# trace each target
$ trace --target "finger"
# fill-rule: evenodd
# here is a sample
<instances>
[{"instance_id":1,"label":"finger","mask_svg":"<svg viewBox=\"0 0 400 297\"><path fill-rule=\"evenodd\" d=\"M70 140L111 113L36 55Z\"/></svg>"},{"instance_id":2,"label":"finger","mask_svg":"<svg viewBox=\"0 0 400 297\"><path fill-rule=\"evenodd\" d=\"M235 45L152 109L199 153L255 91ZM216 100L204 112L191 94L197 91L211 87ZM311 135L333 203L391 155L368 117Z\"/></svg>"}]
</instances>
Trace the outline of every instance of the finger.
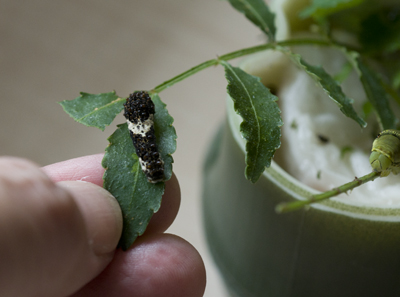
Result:
<instances>
[{"instance_id":1,"label":"finger","mask_svg":"<svg viewBox=\"0 0 400 297\"><path fill-rule=\"evenodd\" d=\"M187 242L176 236L168 234L155 234L148 236L144 236L138 239L133 248L125 252L118 250L111 264L95 279L72 297L90 297L94 296L98 297L115 296L123 297L127 296L132 297L144 296L159 297L192 297L203 296L206 280L205 268L200 256L196 250Z\"/></svg>"},{"instance_id":2,"label":"finger","mask_svg":"<svg viewBox=\"0 0 400 297\"><path fill-rule=\"evenodd\" d=\"M77 181L78 180L90 182L100 186L104 185L103 184L103 179L102 179L105 169L102 167L101 162L104 154L94 154L96 155L91 155L72 159L65 161L60 162L43 167L41 168L52 180L56 182L60 181L73 180Z\"/></svg>"},{"instance_id":3,"label":"finger","mask_svg":"<svg viewBox=\"0 0 400 297\"><path fill-rule=\"evenodd\" d=\"M43 171L54 181L77 180L81 180L93 183L102 186L103 182L102 177L104 173L104 169L101 165L101 161L104 155L105 154L97 154L95 155L85 156L49 165L42 168ZM166 188L162 199L162 203L160 209L152 218L147 228L147 232L164 232L173 222L178 212L180 204L180 190L178 181L174 173L170 180L166 182Z\"/></svg>"},{"instance_id":4,"label":"finger","mask_svg":"<svg viewBox=\"0 0 400 297\"><path fill-rule=\"evenodd\" d=\"M80 182L73 186L64 185L57 186L34 164L25 160L14 158L0 158L0 296L62 296L73 293L100 273L112 258L121 231L122 221L121 215L114 199L106 190L92 184Z\"/></svg>"},{"instance_id":5,"label":"finger","mask_svg":"<svg viewBox=\"0 0 400 297\"><path fill-rule=\"evenodd\" d=\"M174 221L179 210L181 198L180 186L176 177L174 173L170 180L166 182L164 196L163 194L160 210L154 214L150 221L146 230L146 233L165 232Z\"/></svg>"},{"instance_id":6,"label":"finger","mask_svg":"<svg viewBox=\"0 0 400 297\"><path fill-rule=\"evenodd\" d=\"M114 252L121 235L122 229L122 215L121 210L117 201L109 192L98 186L90 183L75 181L65 181L57 183L57 186L62 188L71 194L81 213L84 221L88 237L88 242L91 247L93 252L97 255L103 256Z\"/></svg>"}]
</instances>

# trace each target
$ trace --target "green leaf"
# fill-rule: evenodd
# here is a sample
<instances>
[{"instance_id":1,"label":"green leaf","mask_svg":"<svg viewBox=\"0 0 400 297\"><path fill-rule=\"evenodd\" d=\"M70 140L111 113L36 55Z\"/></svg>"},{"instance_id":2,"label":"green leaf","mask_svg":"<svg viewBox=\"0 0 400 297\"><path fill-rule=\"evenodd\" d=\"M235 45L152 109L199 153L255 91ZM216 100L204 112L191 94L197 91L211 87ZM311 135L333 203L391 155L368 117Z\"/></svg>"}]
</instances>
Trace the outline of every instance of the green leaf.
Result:
<instances>
[{"instance_id":1,"label":"green leaf","mask_svg":"<svg viewBox=\"0 0 400 297\"><path fill-rule=\"evenodd\" d=\"M368 119L369 116L374 112L374 108L370 101L368 101L364 103L362 107L363 117L364 119Z\"/></svg>"},{"instance_id":2,"label":"green leaf","mask_svg":"<svg viewBox=\"0 0 400 297\"><path fill-rule=\"evenodd\" d=\"M400 95L397 91L391 84L386 82L383 76L379 75L378 80L379 78L379 82L382 86L385 91L389 97L390 98L394 99L396 103L400 105Z\"/></svg>"},{"instance_id":3,"label":"green leaf","mask_svg":"<svg viewBox=\"0 0 400 297\"><path fill-rule=\"evenodd\" d=\"M159 94L152 94L151 97L155 105L155 115L154 122L156 138L159 151L164 162L164 180L166 181L170 179L172 174L172 166L173 160L172 155L176 150L176 141L177 137L175 129L172 125L174 120L169 114L166 108L166 104L163 103L158 95Z\"/></svg>"},{"instance_id":4,"label":"green leaf","mask_svg":"<svg viewBox=\"0 0 400 297\"><path fill-rule=\"evenodd\" d=\"M281 133L280 128L283 124L280 115L280 110L276 102L279 99L271 93L269 89L260 82L260 78L248 74L239 68L234 67L224 61L219 62L225 67L225 75L228 81L227 91L233 100L235 111L244 119L239 128L246 142L246 164L245 175L247 179L254 183L259 179L265 168L270 166L272 158L275 152L280 146L280 139Z\"/></svg>"},{"instance_id":5,"label":"green leaf","mask_svg":"<svg viewBox=\"0 0 400 297\"><path fill-rule=\"evenodd\" d=\"M119 202L123 216L123 230L119 245L123 250L127 250L131 246L138 236L143 234L153 214L158 211L161 203L161 198L164 191L164 183L153 184L148 182L147 178L141 169L140 164L131 140L127 124L121 124L118 128L108 139L110 143L103 158L102 165L106 170L103 177L104 182L103 187L111 193Z\"/></svg>"},{"instance_id":6,"label":"green leaf","mask_svg":"<svg viewBox=\"0 0 400 297\"><path fill-rule=\"evenodd\" d=\"M366 127L366 122L358 115L354 109L352 104L353 100L347 97L343 92L340 86L322 67L318 66L314 66L307 63L300 55L289 52L287 49L281 49L284 53L289 54L292 59L300 68L305 70L324 90L327 94L338 106L344 115L354 120L362 127Z\"/></svg>"},{"instance_id":7,"label":"green leaf","mask_svg":"<svg viewBox=\"0 0 400 297\"><path fill-rule=\"evenodd\" d=\"M379 123L380 123L382 130L395 129L397 120L393 113L388 100L387 94L379 78L376 73L367 66L359 56L354 54L355 55L354 59L356 68L368 99L374 108L377 114Z\"/></svg>"},{"instance_id":8,"label":"green leaf","mask_svg":"<svg viewBox=\"0 0 400 297\"><path fill-rule=\"evenodd\" d=\"M275 19L275 14L271 12L269 8L266 4L264 0L228 0L234 8L242 13L254 24L258 27L265 33L266 33L268 37L270 42L276 41L275 40L276 29L274 21Z\"/></svg>"},{"instance_id":9,"label":"green leaf","mask_svg":"<svg viewBox=\"0 0 400 297\"><path fill-rule=\"evenodd\" d=\"M363 20L361 24L361 31L359 36L359 40L363 47L363 50L369 53L380 53L381 51L390 53L400 49L400 18L397 7L394 8L389 6L390 7L382 7Z\"/></svg>"},{"instance_id":10,"label":"green leaf","mask_svg":"<svg viewBox=\"0 0 400 297\"><path fill-rule=\"evenodd\" d=\"M311 4L302 11L300 13L300 17L304 18L311 17L318 19L323 18L331 14L353 7L354 7L359 5L366 0L328 0L330 1L324 0L313 0Z\"/></svg>"},{"instance_id":11,"label":"green leaf","mask_svg":"<svg viewBox=\"0 0 400 297\"><path fill-rule=\"evenodd\" d=\"M79 97L73 100L65 100L60 103L66 113L68 113L74 120L87 126L96 127L104 131L105 127L111 124L114 119L122 110L125 99L118 97L115 92L96 94L90 94L81 92Z\"/></svg>"},{"instance_id":12,"label":"green leaf","mask_svg":"<svg viewBox=\"0 0 400 297\"><path fill-rule=\"evenodd\" d=\"M104 188L110 192L118 201L121 207L123 215L123 230L119 245L123 250L127 250L131 246L138 236L143 234L153 214L158 211L164 191L164 182L154 184L149 182L141 169L127 126L127 124L118 125L118 129L108 138L109 143L101 165L106 169L103 177L104 183ZM153 95L152 98L156 108L155 119L155 129L157 144L161 155L164 161L165 176L166 180L170 178L172 173L172 159L171 154L176 150L176 135L175 130L172 126L173 119L168 113L165 108L165 104L162 103L157 95Z\"/></svg>"}]
</instances>

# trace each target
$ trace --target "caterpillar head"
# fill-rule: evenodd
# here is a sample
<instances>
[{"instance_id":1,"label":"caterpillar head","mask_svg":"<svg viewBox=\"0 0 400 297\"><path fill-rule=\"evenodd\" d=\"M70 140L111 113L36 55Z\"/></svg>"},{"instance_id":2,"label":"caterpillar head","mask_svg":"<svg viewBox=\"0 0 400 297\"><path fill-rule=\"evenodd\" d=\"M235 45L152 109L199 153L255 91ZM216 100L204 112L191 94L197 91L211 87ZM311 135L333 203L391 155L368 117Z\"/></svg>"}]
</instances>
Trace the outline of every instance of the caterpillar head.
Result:
<instances>
[{"instance_id":1,"label":"caterpillar head","mask_svg":"<svg viewBox=\"0 0 400 297\"><path fill-rule=\"evenodd\" d=\"M372 167L374 171L379 172L381 172L381 177L386 176L390 174L390 170L388 170L388 169L392 163L392 161L385 155L380 152L374 151L372 151L369 160Z\"/></svg>"},{"instance_id":2,"label":"caterpillar head","mask_svg":"<svg viewBox=\"0 0 400 297\"><path fill-rule=\"evenodd\" d=\"M400 173L400 131L396 130L385 130L379 134L373 143L372 150L369 160L373 170L377 172L381 172L381 177L388 176L391 172L395 174Z\"/></svg>"}]
</instances>

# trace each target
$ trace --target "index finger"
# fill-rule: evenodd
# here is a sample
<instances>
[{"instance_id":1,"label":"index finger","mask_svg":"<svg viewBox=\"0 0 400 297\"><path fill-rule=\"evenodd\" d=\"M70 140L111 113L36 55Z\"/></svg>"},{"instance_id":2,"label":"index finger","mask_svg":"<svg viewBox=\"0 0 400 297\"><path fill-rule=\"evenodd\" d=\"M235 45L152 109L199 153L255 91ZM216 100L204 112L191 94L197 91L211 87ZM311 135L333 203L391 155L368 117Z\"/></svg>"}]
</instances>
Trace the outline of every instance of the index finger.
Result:
<instances>
[{"instance_id":1,"label":"index finger","mask_svg":"<svg viewBox=\"0 0 400 297\"><path fill-rule=\"evenodd\" d=\"M93 183L100 186L103 186L103 182L102 178L105 170L102 166L101 163L104 154L97 154L81 157L55 163L41 168L54 182L65 181L74 181L78 180ZM178 181L175 175L173 174L170 180L166 182L165 192L162 199L162 203L160 209L152 218L146 230L146 233L150 232L154 233L163 232L172 224L178 212L180 204L180 189Z\"/></svg>"}]
</instances>

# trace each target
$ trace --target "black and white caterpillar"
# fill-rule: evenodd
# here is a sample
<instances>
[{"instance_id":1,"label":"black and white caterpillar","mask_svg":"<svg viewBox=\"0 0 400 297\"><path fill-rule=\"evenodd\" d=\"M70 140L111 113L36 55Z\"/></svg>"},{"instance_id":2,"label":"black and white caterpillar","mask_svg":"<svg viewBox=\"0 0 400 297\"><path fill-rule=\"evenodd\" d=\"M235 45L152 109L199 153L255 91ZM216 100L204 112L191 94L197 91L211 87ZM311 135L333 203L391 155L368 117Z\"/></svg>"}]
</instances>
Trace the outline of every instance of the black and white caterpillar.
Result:
<instances>
[{"instance_id":1,"label":"black and white caterpillar","mask_svg":"<svg viewBox=\"0 0 400 297\"><path fill-rule=\"evenodd\" d=\"M145 174L149 182L154 183L163 181L164 177L164 163L157 148L154 126L154 119L155 107L149 94L144 91L138 91L129 95L124 104L124 115L127 120L129 130L142 170Z\"/></svg>"}]
</instances>

